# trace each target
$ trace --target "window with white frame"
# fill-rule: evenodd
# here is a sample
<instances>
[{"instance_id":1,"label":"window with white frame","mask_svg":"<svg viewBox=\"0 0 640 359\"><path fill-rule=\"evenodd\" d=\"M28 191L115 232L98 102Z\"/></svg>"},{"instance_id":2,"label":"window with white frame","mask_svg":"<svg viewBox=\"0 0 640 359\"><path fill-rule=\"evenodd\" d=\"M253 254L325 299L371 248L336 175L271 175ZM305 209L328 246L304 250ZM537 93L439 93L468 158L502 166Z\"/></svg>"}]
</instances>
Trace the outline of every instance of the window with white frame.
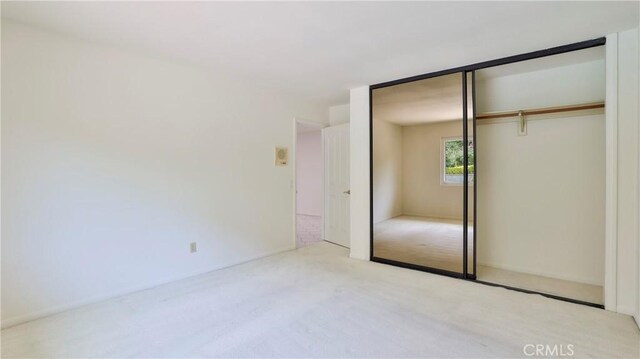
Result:
<instances>
[{"instance_id":1,"label":"window with white frame","mask_svg":"<svg viewBox=\"0 0 640 359\"><path fill-rule=\"evenodd\" d=\"M463 185L464 181L464 156L463 139L460 137L455 137L451 138L442 138L441 183L445 185ZM467 141L469 162L468 171L468 183L472 185L474 177L474 173L475 155L472 141Z\"/></svg>"}]
</instances>

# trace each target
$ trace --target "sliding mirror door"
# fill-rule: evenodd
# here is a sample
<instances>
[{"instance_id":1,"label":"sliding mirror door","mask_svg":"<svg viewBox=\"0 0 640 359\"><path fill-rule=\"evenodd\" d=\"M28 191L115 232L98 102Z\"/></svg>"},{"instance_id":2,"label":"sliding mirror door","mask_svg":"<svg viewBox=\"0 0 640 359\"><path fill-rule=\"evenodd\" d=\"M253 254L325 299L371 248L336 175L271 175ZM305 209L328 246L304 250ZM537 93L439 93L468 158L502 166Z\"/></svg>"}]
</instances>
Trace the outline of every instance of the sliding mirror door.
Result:
<instances>
[{"instance_id":1,"label":"sliding mirror door","mask_svg":"<svg viewBox=\"0 0 640 359\"><path fill-rule=\"evenodd\" d=\"M564 46L471 65L464 67L371 86L371 260L380 262L449 275L599 306L603 304L605 216L605 123L604 108L605 88L604 37Z\"/></svg>"},{"instance_id":2,"label":"sliding mirror door","mask_svg":"<svg viewBox=\"0 0 640 359\"><path fill-rule=\"evenodd\" d=\"M473 225L473 217L465 216L464 206L465 182L471 189L474 181L464 180L465 171L472 178L473 166L465 166L465 156L474 155L468 151L473 146L472 142L464 140L465 112L470 119L470 112L464 108L465 98L470 96L472 90L469 82L465 93L465 73L455 73L395 85L372 89L372 114L372 256L373 260L437 272L462 277L465 273L465 253L473 253L473 246L468 245L465 252L465 218Z\"/></svg>"}]
</instances>

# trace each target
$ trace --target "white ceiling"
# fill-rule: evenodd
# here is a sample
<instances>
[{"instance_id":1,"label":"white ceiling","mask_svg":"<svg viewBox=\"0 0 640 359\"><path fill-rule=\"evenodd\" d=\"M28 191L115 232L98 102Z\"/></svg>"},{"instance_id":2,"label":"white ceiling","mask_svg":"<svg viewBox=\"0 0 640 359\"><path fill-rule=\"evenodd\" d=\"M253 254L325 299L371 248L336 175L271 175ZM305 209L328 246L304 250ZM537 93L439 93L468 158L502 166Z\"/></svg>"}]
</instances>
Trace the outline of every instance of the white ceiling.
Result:
<instances>
[{"instance_id":1,"label":"white ceiling","mask_svg":"<svg viewBox=\"0 0 640 359\"><path fill-rule=\"evenodd\" d=\"M347 103L349 88L391 80L593 38L638 26L638 2L381 2L232 2L12 2L2 1L2 17L79 37L207 68L239 78L301 95L327 105Z\"/></svg>"}]
</instances>

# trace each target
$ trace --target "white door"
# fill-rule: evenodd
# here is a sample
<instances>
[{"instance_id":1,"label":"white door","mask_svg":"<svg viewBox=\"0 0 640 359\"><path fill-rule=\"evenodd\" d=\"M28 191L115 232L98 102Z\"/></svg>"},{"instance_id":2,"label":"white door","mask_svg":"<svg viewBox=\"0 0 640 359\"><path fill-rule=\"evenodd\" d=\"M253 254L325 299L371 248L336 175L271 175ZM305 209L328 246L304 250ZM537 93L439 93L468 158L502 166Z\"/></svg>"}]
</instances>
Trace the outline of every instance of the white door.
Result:
<instances>
[{"instance_id":1,"label":"white door","mask_svg":"<svg viewBox=\"0 0 640 359\"><path fill-rule=\"evenodd\" d=\"M350 178L349 174L350 170L350 157L349 124L345 124L322 129L323 137L324 159L325 169L324 173L325 193L324 205L325 217L324 225L325 227L324 234L325 240L350 248Z\"/></svg>"}]
</instances>

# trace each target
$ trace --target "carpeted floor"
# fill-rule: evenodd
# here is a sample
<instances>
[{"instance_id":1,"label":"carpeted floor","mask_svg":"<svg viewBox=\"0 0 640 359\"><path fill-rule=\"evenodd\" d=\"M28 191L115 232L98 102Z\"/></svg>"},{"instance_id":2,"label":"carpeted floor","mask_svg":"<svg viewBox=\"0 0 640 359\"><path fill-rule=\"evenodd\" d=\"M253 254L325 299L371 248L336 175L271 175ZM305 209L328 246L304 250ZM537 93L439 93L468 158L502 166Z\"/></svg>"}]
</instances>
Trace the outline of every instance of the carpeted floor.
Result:
<instances>
[{"instance_id":1,"label":"carpeted floor","mask_svg":"<svg viewBox=\"0 0 640 359\"><path fill-rule=\"evenodd\" d=\"M523 350L533 345L570 346L576 357L615 357L638 358L640 354L640 333L631 317L588 307L446 277L348 258L348 249L324 242L91 305L2 330L2 357L350 357L501 357L525 357Z\"/></svg>"},{"instance_id":2,"label":"carpeted floor","mask_svg":"<svg viewBox=\"0 0 640 359\"><path fill-rule=\"evenodd\" d=\"M374 224L374 253L376 257L461 273L463 260L462 256L463 250L463 228L462 221L403 215ZM472 241L469 241L470 245L469 250L471 257L473 252Z\"/></svg>"},{"instance_id":3,"label":"carpeted floor","mask_svg":"<svg viewBox=\"0 0 640 359\"><path fill-rule=\"evenodd\" d=\"M320 216L307 215L301 214L296 214L296 247L299 248L322 241L322 217Z\"/></svg>"},{"instance_id":4,"label":"carpeted floor","mask_svg":"<svg viewBox=\"0 0 640 359\"><path fill-rule=\"evenodd\" d=\"M587 284L518 272L495 268L487 266L478 265L477 280L535 291L578 300L591 303L604 305L604 300L603 287L601 286Z\"/></svg>"},{"instance_id":5,"label":"carpeted floor","mask_svg":"<svg viewBox=\"0 0 640 359\"><path fill-rule=\"evenodd\" d=\"M462 272L462 257L463 227L461 221L402 215L377 223L374 228L374 253L376 257L456 272ZM478 265L477 279L482 281L551 294L597 304L603 304L603 287L552 278ZM469 260L473 258L473 242L469 241ZM472 262L470 262L470 271L472 271Z\"/></svg>"}]
</instances>

